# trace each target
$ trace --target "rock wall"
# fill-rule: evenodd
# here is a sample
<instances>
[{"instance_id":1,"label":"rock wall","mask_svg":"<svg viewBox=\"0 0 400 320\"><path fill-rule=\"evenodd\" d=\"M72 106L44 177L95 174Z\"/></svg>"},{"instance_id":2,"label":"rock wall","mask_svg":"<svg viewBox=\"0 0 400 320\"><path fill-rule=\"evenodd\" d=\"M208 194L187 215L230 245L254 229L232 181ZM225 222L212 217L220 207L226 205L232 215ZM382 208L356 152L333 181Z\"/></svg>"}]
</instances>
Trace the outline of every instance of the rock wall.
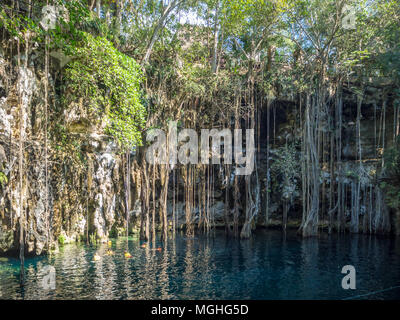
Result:
<instances>
[{"instance_id":1,"label":"rock wall","mask_svg":"<svg viewBox=\"0 0 400 320\"><path fill-rule=\"evenodd\" d=\"M393 210L387 207L384 201L384 195L380 187L382 171L382 159L383 151L393 146L395 140L394 113L396 102L394 92L390 87L383 84L370 81L366 86L361 107L360 132L362 163L361 168L358 159L356 119L357 121L357 98L355 94L344 88L343 99L341 165L342 169L341 173L337 170L338 164L334 162L334 174L331 178L330 169L330 158L329 141L325 141L329 147L325 151L325 162L320 163L321 175L321 181L324 185L325 197L321 197L320 220L320 226L326 229L330 218L328 214L329 206L329 189L332 180L337 185L339 177L343 183L346 227L351 230L353 204L352 197L359 181L361 190L356 201L359 201L359 232L365 232L362 228L371 229L367 232L387 232L400 233L398 218ZM271 108L270 140L270 166L276 160L276 152L287 143L291 144L302 136L302 132L296 123L298 106L292 101L275 101ZM263 198L263 214L259 216L258 223L264 225L281 226L283 207L282 195L274 189L270 190L269 209L269 222L265 221L265 198L267 176L271 177L271 170L267 174L266 159L265 138L267 134L265 128L260 130L265 135L261 139L261 155L260 174L264 183ZM297 177L298 191L294 196L288 212L288 226L300 227L302 216L301 171L301 164L298 158L299 163L297 167L299 175ZM321 136L325 134L324 139L329 139L329 128L325 125ZM265 126L266 118L265 111L262 117ZM337 198L336 189L333 198Z\"/></svg>"},{"instance_id":2,"label":"rock wall","mask_svg":"<svg viewBox=\"0 0 400 320\"><path fill-rule=\"evenodd\" d=\"M89 234L103 241L107 239L114 225L123 224L123 219L119 212L124 212L123 172L121 166L122 161L115 145L104 135L102 126L89 126L93 119L87 119L78 106L72 106L64 112L63 122L67 130L67 143L72 143L69 139L80 141L82 146L78 148L79 156L74 155L67 150L59 150L57 142L52 135L51 118L48 125L47 174L45 168L45 127L44 92L42 66L34 58L31 65L26 68L22 59L20 68L10 65L0 51L0 171L4 178L0 186L0 254L8 253L13 254L18 250L20 213L24 216L25 242L26 254L40 254L56 247L59 242L82 240ZM21 132L23 144L22 157L22 189L20 182L19 160L20 156L19 148ZM54 101L50 96L49 108L55 108ZM54 80L49 74L49 85L53 84ZM81 159L80 163L76 164L75 158ZM20 209L21 198L23 205Z\"/></svg>"},{"instance_id":3,"label":"rock wall","mask_svg":"<svg viewBox=\"0 0 400 320\"><path fill-rule=\"evenodd\" d=\"M59 242L86 241L89 235L104 242L109 236L124 232L126 224L125 193L126 179L126 159L118 153L118 148L104 133L104 125L100 119L91 119L79 101L65 110L51 112L52 117L58 117L58 122L53 118L48 119L47 135L48 147L45 151L45 122L43 70L39 57L33 57L29 66L25 66L23 56L19 68L8 62L16 57L6 59L0 51L0 172L3 178L0 182L0 254L15 254L18 248L20 213L24 216L26 254L40 254L56 247ZM393 100L387 99L385 120L386 128L385 137L380 137L377 125L383 110L383 99L378 90L371 87L362 106L361 133L362 152L365 163L364 169L369 172L375 171L382 155L382 140L388 148L393 141ZM260 151L257 157L259 178L262 186L261 197L262 207L255 224L262 226L282 226L283 196L276 190L270 190L268 209L268 219L266 219L266 182L269 176L266 166L266 128L265 109L261 114ZM296 113L294 102L281 100L274 103L275 112L269 135L271 139L270 162L274 162L274 153L288 141L302 134L295 125ZM346 92L343 109L343 167L345 172L357 172L356 153L356 104L354 95ZM214 226L225 226L224 216L227 211L229 221L233 220L233 201L225 204L225 192L222 178L216 177L210 204ZM130 227L139 227L141 210L140 195L141 166L135 165L131 173L131 200ZM298 192L289 207L288 226L298 227L301 221L301 198ZM180 193L176 204L177 228L185 227L184 184L183 179L178 179ZM77 140L79 146L64 149L58 140L61 136L55 134L54 124L62 124L67 145L72 147ZM332 178L326 164L322 164L322 178L328 186ZM168 219L172 220L172 192L168 192ZM392 213L393 227L399 234L399 214ZM348 193L355 181L350 175L344 179ZM54 87L56 71L48 75L49 86ZM49 108L57 109L57 100L50 95ZM385 225L389 223L383 214L374 223ZM385 205L381 203L370 210L388 211ZM199 208L194 208L193 222L197 223L199 219ZM23 143L22 156L22 173L19 167L21 139ZM245 201L243 193L239 210L242 218ZM376 189L378 181L367 181L365 185ZM321 225L326 224L326 216L321 216ZM228 198L233 199L232 187ZM132 153L132 164L137 161ZM378 191L375 197L382 198ZM46 152L48 169L46 170ZM195 185L201 185L200 179Z\"/></svg>"},{"instance_id":4,"label":"rock wall","mask_svg":"<svg viewBox=\"0 0 400 320\"><path fill-rule=\"evenodd\" d=\"M400 234L400 217L385 204L383 192L380 188L383 150L391 147L394 142L394 110L396 102L391 90L383 84L377 84L371 81L366 87L361 108L360 130L362 155L362 168L358 162L356 121L357 115L357 96L345 88L343 97L342 146L341 174L335 169L339 166L335 163L334 177L330 173L330 160L329 147L326 151L325 162L321 164L321 182L323 182L324 195L321 199L320 216L320 227L328 231L329 218L329 189L332 180L337 185L339 177L343 184L346 229L361 232L383 233L390 232ZM275 227L282 227L284 206L288 208L288 227L298 228L302 220L301 163L300 137L302 133L298 123L298 112L299 108L294 101L276 99L270 106L270 133L267 132L267 105L261 110L260 120L259 152L257 154L257 165L261 188L261 209L258 215L254 226ZM292 192L290 203L285 203L285 198L278 184L283 183L279 177L275 185L271 185L271 181L274 177L271 168L277 160L277 153L288 143L297 145L295 186L290 186ZM214 218L214 225L221 227L225 226L225 208L227 205L228 221L232 225L233 217L233 187L229 192L230 203L225 204L225 187L220 176L216 173L213 190L210 194L210 210ZM180 200L175 204L178 226L182 228L185 224L185 216L184 193L177 196ZM239 224L243 223L245 201L243 178L240 184L240 217ZM354 220L355 202L354 195L360 181L360 192L357 197L359 216ZM200 215L198 207L193 210L193 223L197 223ZM172 219L172 200L170 192L169 196L168 209L169 219ZM267 135L269 139L269 170L267 164ZM179 181L180 191L184 189L184 181ZM201 186L200 178L195 184ZM214 170L218 173L219 167L215 166ZM267 188L269 193L267 210ZM338 196L335 189L334 200ZM325 133L330 129L324 126ZM384 97L381 92L387 92ZM266 186L269 178L270 184Z\"/></svg>"}]
</instances>

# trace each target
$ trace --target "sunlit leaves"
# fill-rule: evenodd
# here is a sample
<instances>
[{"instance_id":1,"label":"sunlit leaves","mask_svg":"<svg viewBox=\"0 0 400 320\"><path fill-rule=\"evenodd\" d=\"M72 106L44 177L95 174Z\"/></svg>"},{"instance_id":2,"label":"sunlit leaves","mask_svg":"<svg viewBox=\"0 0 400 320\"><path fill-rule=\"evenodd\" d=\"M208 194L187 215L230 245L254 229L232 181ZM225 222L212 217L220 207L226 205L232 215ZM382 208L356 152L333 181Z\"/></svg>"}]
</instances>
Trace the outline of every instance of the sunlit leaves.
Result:
<instances>
[{"instance_id":1,"label":"sunlit leaves","mask_svg":"<svg viewBox=\"0 0 400 320\"><path fill-rule=\"evenodd\" d=\"M4 173L0 171L0 185L4 185L8 183L8 179L7 177Z\"/></svg>"},{"instance_id":2,"label":"sunlit leaves","mask_svg":"<svg viewBox=\"0 0 400 320\"><path fill-rule=\"evenodd\" d=\"M66 69L66 75L68 86L73 91L70 100L85 98L85 105L92 112L108 116L106 131L115 138L121 147L125 149L141 144L141 129L144 125L146 111L141 102L140 87L142 76L140 66L131 58L121 53L107 40L101 37L95 37L89 34L85 34L84 38L79 46L74 47L71 52L74 58L73 62L69 63Z\"/></svg>"},{"instance_id":3,"label":"sunlit leaves","mask_svg":"<svg viewBox=\"0 0 400 320\"><path fill-rule=\"evenodd\" d=\"M384 155L385 165L384 180L381 184L381 188L385 191L386 195L386 199L389 206L395 208L400 209L400 139L398 139L397 143L392 147L386 150Z\"/></svg>"}]
</instances>

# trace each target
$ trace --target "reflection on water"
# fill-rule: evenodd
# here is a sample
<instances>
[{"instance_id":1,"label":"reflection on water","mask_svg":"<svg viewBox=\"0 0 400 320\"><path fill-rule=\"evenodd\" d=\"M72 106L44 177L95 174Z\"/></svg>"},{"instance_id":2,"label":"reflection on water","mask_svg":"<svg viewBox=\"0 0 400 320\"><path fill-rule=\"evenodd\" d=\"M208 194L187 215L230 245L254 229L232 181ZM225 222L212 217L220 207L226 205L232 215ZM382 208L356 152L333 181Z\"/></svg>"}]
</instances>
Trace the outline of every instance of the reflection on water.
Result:
<instances>
[{"instance_id":1,"label":"reflection on water","mask_svg":"<svg viewBox=\"0 0 400 320\"><path fill-rule=\"evenodd\" d=\"M58 254L48 257L26 258L26 279L23 288L19 283L19 260L12 258L0 258L0 299L205 299L340 299L366 294L395 286L400 286L400 239L360 235L332 236L324 235L319 238L302 239L291 233L285 235L278 231L260 230L249 240L227 239L222 232L216 232L214 236L196 236L193 240L180 235L163 246L162 242L148 243L144 249L138 239L120 240L113 241L112 248L114 255L107 255L108 246L106 244L89 247L82 244L65 245ZM342 267L349 264L355 266L357 273L357 290L345 290L341 289ZM42 285L43 271L47 265L54 266L56 271L56 290L45 290ZM400 299L400 288L361 297L369 299ZM129 260L123 257L127 247L132 256ZM100 256L100 260L94 261L94 255ZM154 249L162 246L162 251Z\"/></svg>"}]
</instances>

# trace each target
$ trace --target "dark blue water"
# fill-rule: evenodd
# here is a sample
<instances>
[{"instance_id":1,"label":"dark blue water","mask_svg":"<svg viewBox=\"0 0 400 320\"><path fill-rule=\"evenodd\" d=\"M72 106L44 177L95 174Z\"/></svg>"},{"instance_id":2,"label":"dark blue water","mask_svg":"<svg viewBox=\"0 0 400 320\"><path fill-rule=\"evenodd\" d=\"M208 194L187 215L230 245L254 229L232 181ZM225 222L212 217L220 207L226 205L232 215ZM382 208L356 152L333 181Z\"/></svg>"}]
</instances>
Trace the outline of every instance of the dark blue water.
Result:
<instances>
[{"instance_id":1,"label":"dark blue water","mask_svg":"<svg viewBox=\"0 0 400 320\"><path fill-rule=\"evenodd\" d=\"M400 288L392 288L400 285L400 239L360 235L332 236L325 235L318 238L302 239L291 233L285 236L279 231L262 230L257 232L252 239L244 241L229 239L217 231L214 237L198 236L193 239L188 239L182 236L168 242L161 251L153 250L151 243L142 249L140 240L133 238L127 243L126 239L112 241L113 256L106 255L108 244L89 246L74 244L63 246L58 254L25 259L26 276L25 285L21 287L19 281L19 260L11 258L0 258L0 299L202 299L342 299L347 298L368 299L400 299ZM344 265L353 265L356 269L356 290L344 290L341 285L342 277L341 270ZM54 266L56 273L56 289L44 289L42 285L43 270L46 265ZM123 255L128 245L133 258L127 259ZM92 261L95 254L101 257L99 261ZM159 241L154 247L162 246Z\"/></svg>"}]
</instances>

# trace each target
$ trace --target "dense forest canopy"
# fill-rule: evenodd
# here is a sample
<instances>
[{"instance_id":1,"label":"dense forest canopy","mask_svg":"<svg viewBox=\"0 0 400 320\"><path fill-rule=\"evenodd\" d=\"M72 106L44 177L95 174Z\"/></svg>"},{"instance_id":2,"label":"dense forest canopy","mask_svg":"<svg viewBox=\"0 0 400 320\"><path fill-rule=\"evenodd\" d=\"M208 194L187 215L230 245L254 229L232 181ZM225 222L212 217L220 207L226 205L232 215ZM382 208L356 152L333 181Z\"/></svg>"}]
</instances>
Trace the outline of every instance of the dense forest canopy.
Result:
<instances>
[{"instance_id":1,"label":"dense forest canopy","mask_svg":"<svg viewBox=\"0 0 400 320\"><path fill-rule=\"evenodd\" d=\"M0 4L1 52L0 80L4 98L11 104L11 91L19 120L15 125L18 130L1 132L0 173L2 222L18 231L20 247L29 241L28 223L36 210L28 195L36 192L43 212L42 227L33 232L35 240L45 237L44 243L50 248L64 233L69 234L83 221L80 234L87 241L127 232L136 222L142 238L151 240L159 229L164 240L181 228L189 236L201 231L208 232L216 225L216 192L223 203L221 218L228 234L248 238L257 225L268 226L279 211L282 229L298 218L298 229L303 236L316 236L321 229L369 233L398 231L400 203L400 87L400 3L396 0L133 0L11 1L1 0ZM157 128L167 130L169 121L177 121L179 128L254 129L256 134L255 169L251 175L241 177L235 174L235 165L222 162L218 165L152 165L145 162L146 130ZM104 189L106 178L114 170L119 178ZM362 137L367 122L371 138L366 146ZM33 180L41 181L37 191L29 189ZM107 156L100 156L99 144L104 144ZM37 81L32 87L26 83L35 77ZM180 203L183 217L177 214Z\"/></svg>"}]
</instances>

